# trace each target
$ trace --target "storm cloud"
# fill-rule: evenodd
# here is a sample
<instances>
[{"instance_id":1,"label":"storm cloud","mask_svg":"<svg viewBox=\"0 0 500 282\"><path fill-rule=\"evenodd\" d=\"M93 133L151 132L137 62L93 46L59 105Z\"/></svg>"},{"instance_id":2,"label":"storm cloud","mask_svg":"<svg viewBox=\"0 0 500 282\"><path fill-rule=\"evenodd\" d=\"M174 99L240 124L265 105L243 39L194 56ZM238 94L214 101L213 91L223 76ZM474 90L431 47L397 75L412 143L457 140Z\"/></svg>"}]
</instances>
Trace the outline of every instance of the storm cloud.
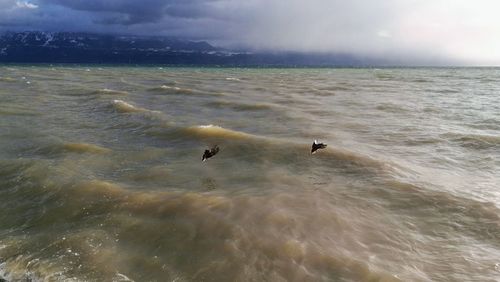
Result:
<instances>
[{"instance_id":1,"label":"storm cloud","mask_svg":"<svg viewBox=\"0 0 500 282\"><path fill-rule=\"evenodd\" d=\"M500 21L496 14L500 7L497 0L409 0L405 1L395 0L365 1L316 0L312 1L294 0L185 0L181 1L167 0L28 0L24 1L0 0L0 30L84 31L89 32L142 35L165 35L197 40L204 40L223 47L243 49L272 51L279 50L288 51L355 54L359 56L408 58L408 60L425 60L429 62L445 58L461 63L499 65L500 59Z\"/></svg>"},{"instance_id":2,"label":"storm cloud","mask_svg":"<svg viewBox=\"0 0 500 282\"><path fill-rule=\"evenodd\" d=\"M71 1L59 0L39 0L41 4L52 5L58 5L72 10L89 12L102 19L95 22L106 24L119 24L126 25L150 23L155 23L166 17L177 17L196 18L201 17L205 14L209 15L209 5L211 1L203 0L168 1L162 0L144 0L140 1L132 0L109 0L105 1L99 0L75 0ZM107 18L110 14L115 16L116 21L110 20L111 18Z\"/></svg>"}]
</instances>

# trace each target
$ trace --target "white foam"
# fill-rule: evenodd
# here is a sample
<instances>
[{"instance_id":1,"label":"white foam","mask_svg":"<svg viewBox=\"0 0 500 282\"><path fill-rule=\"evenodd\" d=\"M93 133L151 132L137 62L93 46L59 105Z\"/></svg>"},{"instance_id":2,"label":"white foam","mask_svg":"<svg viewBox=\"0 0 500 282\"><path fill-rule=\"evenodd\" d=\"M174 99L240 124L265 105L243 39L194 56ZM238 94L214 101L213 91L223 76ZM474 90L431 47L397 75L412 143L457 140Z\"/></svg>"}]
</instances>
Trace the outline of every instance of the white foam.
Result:
<instances>
[{"instance_id":1,"label":"white foam","mask_svg":"<svg viewBox=\"0 0 500 282\"><path fill-rule=\"evenodd\" d=\"M118 280L113 279L113 281L118 281L122 282L122 281L124 282L133 281L131 282L135 281L131 279L125 275L118 272L116 273L117 279Z\"/></svg>"},{"instance_id":2,"label":"white foam","mask_svg":"<svg viewBox=\"0 0 500 282\"><path fill-rule=\"evenodd\" d=\"M131 108L132 109L137 109L137 110L139 109L134 106L122 100L116 99L111 102L116 105L120 105Z\"/></svg>"},{"instance_id":3,"label":"white foam","mask_svg":"<svg viewBox=\"0 0 500 282\"><path fill-rule=\"evenodd\" d=\"M160 85L160 88L165 89L173 90L177 91L181 91L182 89L178 87L174 87L166 85L162 85L161 87Z\"/></svg>"},{"instance_id":4,"label":"white foam","mask_svg":"<svg viewBox=\"0 0 500 282\"><path fill-rule=\"evenodd\" d=\"M218 128L222 128L222 127L210 124L208 125L200 125L196 127L201 128L211 128L215 127Z\"/></svg>"},{"instance_id":5,"label":"white foam","mask_svg":"<svg viewBox=\"0 0 500 282\"><path fill-rule=\"evenodd\" d=\"M122 100L116 99L112 101L112 103L113 107L118 111L127 113L138 112L149 113L158 115L158 114L162 115L162 112L158 111L151 110L135 106Z\"/></svg>"},{"instance_id":6,"label":"white foam","mask_svg":"<svg viewBox=\"0 0 500 282\"><path fill-rule=\"evenodd\" d=\"M6 269L6 263L0 263L0 279L4 279L5 280L10 281L9 277L8 272Z\"/></svg>"},{"instance_id":7,"label":"white foam","mask_svg":"<svg viewBox=\"0 0 500 282\"><path fill-rule=\"evenodd\" d=\"M234 138L239 139L252 137L252 135L242 132L224 128L224 127L219 126L210 124L208 125L200 125L194 126L187 128L187 130L195 134L210 137L221 137Z\"/></svg>"},{"instance_id":8,"label":"white foam","mask_svg":"<svg viewBox=\"0 0 500 282\"><path fill-rule=\"evenodd\" d=\"M119 90L115 90L107 88L103 88L96 91L94 92L97 93L105 94L116 95L127 95L128 93L129 92Z\"/></svg>"}]
</instances>

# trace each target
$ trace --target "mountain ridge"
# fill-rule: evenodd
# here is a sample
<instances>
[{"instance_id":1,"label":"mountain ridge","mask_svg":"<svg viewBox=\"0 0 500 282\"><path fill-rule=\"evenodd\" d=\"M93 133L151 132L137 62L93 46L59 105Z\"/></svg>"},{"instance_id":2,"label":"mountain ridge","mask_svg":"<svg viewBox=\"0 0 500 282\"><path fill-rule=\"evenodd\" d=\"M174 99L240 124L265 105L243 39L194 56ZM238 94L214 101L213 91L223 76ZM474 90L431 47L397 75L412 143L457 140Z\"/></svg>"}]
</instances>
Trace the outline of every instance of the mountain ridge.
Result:
<instances>
[{"instance_id":1,"label":"mountain ridge","mask_svg":"<svg viewBox=\"0 0 500 282\"><path fill-rule=\"evenodd\" d=\"M7 32L0 36L0 63L47 63L136 64L191 65L224 66L363 66L381 64L375 60L361 59L348 54L309 54L297 52L263 52L259 53L242 51L233 51L213 46L205 41L194 41L169 37L151 36L118 35L77 32L55 32L28 31L24 32Z\"/></svg>"}]
</instances>

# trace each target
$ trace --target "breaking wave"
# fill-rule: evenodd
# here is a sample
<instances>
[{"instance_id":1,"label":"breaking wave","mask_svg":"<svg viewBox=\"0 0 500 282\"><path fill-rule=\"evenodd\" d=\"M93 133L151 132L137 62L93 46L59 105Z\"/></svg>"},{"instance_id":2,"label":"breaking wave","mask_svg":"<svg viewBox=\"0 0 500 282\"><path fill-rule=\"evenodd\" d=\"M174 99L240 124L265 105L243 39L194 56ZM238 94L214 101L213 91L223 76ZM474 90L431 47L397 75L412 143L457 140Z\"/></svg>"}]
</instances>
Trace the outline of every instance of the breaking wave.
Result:
<instances>
[{"instance_id":1,"label":"breaking wave","mask_svg":"<svg viewBox=\"0 0 500 282\"><path fill-rule=\"evenodd\" d=\"M136 106L122 100L114 100L110 103L113 108L113 109L120 113L142 113L157 114L161 114L161 112L159 111L150 110L148 109Z\"/></svg>"},{"instance_id":2,"label":"breaking wave","mask_svg":"<svg viewBox=\"0 0 500 282\"><path fill-rule=\"evenodd\" d=\"M227 129L219 126L213 125L200 125L198 126L188 127L182 130L187 134L197 137L214 138L221 138L237 140L255 138L257 137L243 132Z\"/></svg>"}]
</instances>

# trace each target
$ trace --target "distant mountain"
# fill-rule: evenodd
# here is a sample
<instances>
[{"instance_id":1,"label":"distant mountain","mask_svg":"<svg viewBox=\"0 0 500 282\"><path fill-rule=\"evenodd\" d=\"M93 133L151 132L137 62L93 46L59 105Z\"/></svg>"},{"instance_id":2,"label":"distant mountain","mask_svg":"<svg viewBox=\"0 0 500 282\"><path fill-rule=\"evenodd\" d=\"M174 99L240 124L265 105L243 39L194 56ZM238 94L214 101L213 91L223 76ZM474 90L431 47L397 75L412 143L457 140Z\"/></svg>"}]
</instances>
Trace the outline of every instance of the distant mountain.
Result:
<instances>
[{"instance_id":1,"label":"distant mountain","mask_svg":"<svg viewBox=\"0 0 500 282\"><path fill-rule=\"evenodd\" d=\"M62 63L156 63L157 58L163 62L162 57L175 55L183 57L187 54L210 55L216 55L218 49L203 41L198 42L162 37L121 36L80 33L56 32L8 32L0 36L0 62L21 62Z\"/></svg>"},{"instance_id":2,"label":"distant mountain","mask_svg":"<svg viewBox=\"0 0 500 282\"><path fill-rule=\"evenodd\" d=\"M206 42L197 42L161 37L118 36L81 33L76 33L60 32L56 33L48 32L22 32L18 33L6 32L0 39L0 44L4 45L4 48L8 48L4 52L11 48L24 48L31 47L56 49L61 48L68 48L92 50L99 50L120 51L125 50L148 51L154 51L159 52L163 51L194 52L207 52L218 50Z\"/></svg>"},{"instance_id":3,"label":"distant mountain","mask_svg":"<svg viewBox=\"0 0 500 282\"><path fill-rule=\"evenodd\" d=\"M165 37L139 36L123 36L81 33L59 32L8 32L0 36L0 63L47 63L116 64L141 64L231 66L359 66L369 64L380 64L374 61L361 60L353 56L337 54L312 54L285 52L271 53L236 52L215 47L203 41L191 41Z\"/></svg>"}]
</instances>

